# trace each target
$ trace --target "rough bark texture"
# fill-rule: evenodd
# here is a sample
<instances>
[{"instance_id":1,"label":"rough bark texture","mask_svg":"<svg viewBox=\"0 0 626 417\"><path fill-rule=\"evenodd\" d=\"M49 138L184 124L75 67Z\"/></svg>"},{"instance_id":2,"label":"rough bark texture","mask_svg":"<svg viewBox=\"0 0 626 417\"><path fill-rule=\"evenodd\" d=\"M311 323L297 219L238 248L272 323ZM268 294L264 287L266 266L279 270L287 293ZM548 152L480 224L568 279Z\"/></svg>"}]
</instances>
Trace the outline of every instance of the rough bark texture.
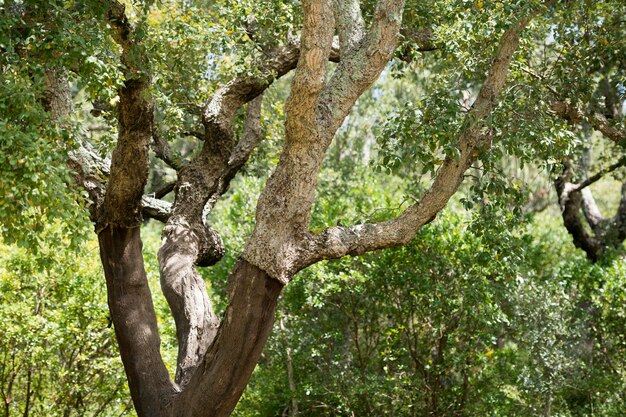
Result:
<instances>
[{"instance_id":1,"label":"rough bark texture","mask_svg":"<svg viewBox=\"0 0 626 417\"><path fill-rule=\"evenodd\" d=\"M308 231L318 172L333 137L356 101L379 76L391 58L398 42L404 5L403 0L382 0L377 3L370 26L365 27L358 1L303 0L304 21L301 35L265 54L271 58L258 60L256 76L240 76L221 86L207 102L202 110L202 148L191 161L183 161L172 152L154 127L148 59L120 3L112 0L107 17L113 38L120 45L126 80L119 93L119 138L110 163L101 160L85 146L76 156L77 179L90 191L109 296L109 305L134 405L140 417L176 416L193 417L228 416L234 409L261 354L272 327L277 300L284 285L301 269L317 261L407 243L421 226L432 220L457 189L466 170L481 152L489 148L491 134L485 123L497 102L525 20L505 32L488 75L458 137L459 159L445 159L432 186L418 203L390 222L331 228L316 236ZM219 235L206 222L206 215L250 156L261 138L260 117L262 93L275 79L297 67L286 108L285 145L277 167L258 201L255 229L229 279L228 305L222 322L216 316L197 266L210 266L222 258L224 247ZM142 214L165 222L159 256L161 286L172 311L177 329L178 355L175 382L171 379L161 357L156 318L142 260L140 229ZM176 183L163 192L176 192L173 205L143 194L147 178L148 153L151 146L156 155L177 171ZM238 141L232 128L235 115L248 103L245 133ZM328 60L340 61L330 76L326 75ZM424 43L433 37L426 29ZM339 48L333 39L337 27Z\"/></svg>"},{"instance_id":2,"label":"rough bark texture","mask_svg":"<svg viewBox=\"0 0 626 417\"><path fill-rule=\"evenodd\" d=\"M496 104L499 94L504 86L510 62L519 42L519 34L529 21L524 19L514 27L506 31L502 37L493 64L476 100L468 113L463 128L458 137L458 146L461 155L458 160L448 157L444 160L432 185L419 202L411 206L400 216L390 221L373 224L365 224L348 227L339 226L328 229L317 235L308 235L302 249L302 255L294 269L300 269L323 259L338 258L347 255L357 255L369 251L408 243L420 227L433 220L439 211L443 208L462 182L464 173L480 154L491 146L490 139L491 134L485 123ZM346 110L351 103L346 103Z\"/></svg>"},{"instance_id":3,"label":"rough bark texture","mask_svg":"<svg viewBox=\"0 0 626 417\"><path fill-rule=\"evenodd\" d=\"M176 400L176 409L181 410L174 415L193 417L224 417L229 415L235 407L261 354L266 341L272 329L276 304L283 285L271 277L264 271L244 260L240 260L234 269L229 279L229 300L224 319L213 343L204 357L201 365L189 383L190 389L185 390Z\"/></svg>"},{"instance_id":4,"label":"rough bark texture","mask_svg":"<svg viewBox=\"0 0 626 417\"><path fill-rule=\"evenodd\" d=\"M286 104L286 143L278 165L268 182L259 199L256 216L256 228L244 251L244 258L265 270L272 276L286 284L302 266L303 244L306 240L311 207L314 199L317 174L331 140L357 98L373 83L389 60L396 46L404 1L382 1L378 4L373 22L366 34L352 42L355 47L342 53L341 60L330 79L325 82L325 65L332 46L333 7L329 1L304 2L305 18L302 33L302 49L290 96ZM344 29L349 31L341 36L361 36L361 31L355 30L349 25L343 25Z\"/></svg>"},{"instance_id":5,"label":"rough bark texture","mask_svg":"<svg viewBox=\"0 0 626 417\"><path fill-rule=\"evenodd\" d=\"M149 92L150 79L145 66L147 61L141 46L135 41L133 31L124 13L124 6L114 1L111 5L107 18L113 30L113 36L123 49L121 59L126 68L126 80L120 90L118 141L112 156L110 171L102 208L98 213L97 229L108 292L109 307L135 407L139 416L161 416L164 406L176 390L175 384L171 380L160 354L160 342L155 312L143 264L140 231L143 191L148 177L148 149L152 137L153 107Z\"/></svg>"},{"instance_id":6,"label":"rough bark texture","mask_svg":"<svg viewBox=\"0 0 626 417\"><path fill-rule=\"evenodd\" d=\"M204 145L198 156L180 169L175 189L176 197L169 217L163 231L163 241L159 254L162 287L176 321L179 351L176 381L184 387L215 336L219 321L213 312L203 281L195 267L212 265L223 257L224 249L220 236L204 221L206 212L211 209L216 200L226 191L231 180L246 162L261 138L260 123L262 93L277 76L283 75L294 66L298 52L295 45L277 48L274 59L262 66L262 78L238 78L217 91L205 107L203 118L205 132ZM236 112L249 101L245 133L238 143L234 140L233 123Z\"/></svg>"},{"instance_id":7,"label":"rough bark texture","mask_svg":"<svg viewBox=\"0 0 626 417\"><path fill-rule=\"evenodd\" d=\"M139 416L161 416L161 407L174 393L176 389L161 358L158 328L151 295L143 265L142 248L139 227L131 228L110 225L99 233L100 252L107 282L108 302L122 359L136 411Z\"/></svg>"}]
</instances>

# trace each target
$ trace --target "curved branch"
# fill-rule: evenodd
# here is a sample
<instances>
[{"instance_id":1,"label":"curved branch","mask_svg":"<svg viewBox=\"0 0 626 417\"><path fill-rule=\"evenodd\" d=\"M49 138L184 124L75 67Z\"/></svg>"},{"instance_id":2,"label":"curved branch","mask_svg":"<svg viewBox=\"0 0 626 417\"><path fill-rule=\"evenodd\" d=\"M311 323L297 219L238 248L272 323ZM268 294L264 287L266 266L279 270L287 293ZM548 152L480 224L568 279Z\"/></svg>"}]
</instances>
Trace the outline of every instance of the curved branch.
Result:
<instances>
[{"instance_id":1,"label":"curved branch","mask_svg":"<svg viewBox=\"0 0 626 417\"><path fill-rule=\"evenodd\" d=\"M249 103L247 110L243 136L234 148L230 156L228 163L231 173L231 177L244 165L262 137L261 126L261 108L263 97L262 93Z\"/></svg>"},{"instance_id":2,"label":"curved branch","mask_svg":"<svg viewBox=\"0 0 626 417\"><path fill-rule=\"evenodd\" d=\"M185 161L171 149L168 142L162 137L160 132L158 128L154 126L152 133L153 140L151 144L152 149L157 157L174 170L179 171L184 165Z\"/></svg>"},{"instance_id":3,"label":"curved branch","mask_svg":"<svg viewBox=\"0 0 626 417\"><path fill-rule=\"evenodd\" d=\"M589 188L585 188L581 190L581 192L583 213L585 218L594 232L600 224L605 221L604 217L603 217L592 193Z\"/></svg>"},{"instance_id":4,"label":"curved branch","mask_svg":"<svg viewBox=\"0 0 626 417\"><path fill-rule=\"evenodd\" d=\"M576 186L570 182L573 176L573 171L570 165L566 164L563 172L555 182L555 186L562 213L562 217L566 228L572 237L575 246L583 250L587 255L590 260L595 261L599 258L602 247L601 242L594 236L589 233L584 226L580 214L583 202L581 192L575 190Z\"/></svg>"},{"instance_id":5,"label":"curved branch","mask_svg":"<svg viewBox=\"0 0 626 417\"><path fill-rule=\"evenodd\" d=\"M332 227L317 235L309 235L301 250L301 254L297 268L299 270L320 260L337 258L347 255L357 255L368 251L406 244L413 238L420 227L434 219L438 212L442 209L461 183L465 172L482 152L490 148L490 134L486 122L494 108L505 83L508 70L513 54L518 47L520 33L529 22L530 17L520 21L517 25L505 32L501 38L499 47L488 75L480 90L477 98L467 115L462 129L457 138L460 155L458 161L448 156L440 168L432 185L419 202L411 206L397 218L386 222L358 225L350 227Z\"/></svg>"},{"instance_id":6,"label":"curved branch","mask_svg":"<svg viewBox=\"0 0 626 417\"><path fill-rule=\"evenodd\" d=\"M622 158L622 159L598 172L592 176L579 183L575 185L571 192L580 191L585 188L589 186L603 178L606 174L610 173L623 166L626 165L626 158Z\"/></svg>"},{"instance_id":7,"label":"curved branch","mask_svg":"<svg viewBox=\"0 0 626 417\"><path fill-rule=\"evenodd\" d=\"M196 270L196 266L211 266L224 255L224 246L218 234L204 222L203 212L214 203L217 198L225 192L231 180L245 163L261 138L260 117L262 95L258 95L250 104L243 137L236 146L216 148L216 143L222 139L218 136L207 137L213 143L206 143L199 157L193 160L179 172L176 200L163 232L163 243L159 251L159 259L162 288L175 318L179 348L176 380L182 387L186 385L215 336L220 321L213 312L211 302L207 294L204 282ZM232 121L219 117L214 120L223 122L222 126L232 130ZM214 136L224 132L221 127L209 130ZM231 131L224 134L232 135Z\"/></svg>"}]
</instances>

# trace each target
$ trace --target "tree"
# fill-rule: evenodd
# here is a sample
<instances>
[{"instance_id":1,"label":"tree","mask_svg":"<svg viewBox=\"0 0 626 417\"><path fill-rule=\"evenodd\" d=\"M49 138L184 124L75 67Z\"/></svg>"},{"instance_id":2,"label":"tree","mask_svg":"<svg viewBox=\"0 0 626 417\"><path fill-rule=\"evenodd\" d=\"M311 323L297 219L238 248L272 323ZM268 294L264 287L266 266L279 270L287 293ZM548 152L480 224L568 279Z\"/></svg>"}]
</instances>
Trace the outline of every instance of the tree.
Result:
<instances>
[{"instance_id":1,"label":"tree","mask_svg":"<svg viewBox=\"0 0 626 417\"><path fill-rule=\"evenodd\" d=\"M35 71L18 71L22 80L43 86L29 100L39 102L53 126L61 125L72 114L71 73L87 79L94 70L106 75L106 66L95 54L86 59L62 59L62 55L46 54L47 33L61 33L62 22L75 21L86 29L90 47L101 47L120 60L121 77L109 76L109 90L117 90L117 135L110 162L98 156L84 139L72 150L65 148L75 183L88 192L89 212L96 229L107 285L109 306L135 409L140 416L227 416L233 411L259 358L272 327L276 303L283 287L301 270L320 261L408 244L422 226L432 221L458 189L467 170L480 158L488 158L492 142L499 138L497 107L504 92L508 73L523 32L532 19L546 13L560 20L560 5L535 1L470 5L443 1L433 9L419 2L384 0L375 3L351 1L306 0L290 19L301 30L299 37L289 36L277 21L240 18L239 22L250 42L243 68L237 68L208 95L196 117L202 130L176 132L201 138L200 150L183 159L172 149L155 114L157 85L175 70L157 65L158 47L150 43L151 1L132 7L127 3L94 1L76 5L71 2L4 2L4 12L15 24L4 48L14 56L42 63ZM330 227L315 233L308 229L318 174L328 148L354 104L388 66L402 38L406 41L397 57L410 62L418 52L436 49L434 33L427 19L442 15L439 31L471 15L474 10L481 35L467 40L468 45L491 39L490 47L478 52L479 63L462 68L454 94L467 93L468 109L452 111L449 125L435 114L420 123L443 136L430 139L444 150L427 166L432 173L432 185L398 216L380 222ZM279 160L258 200L255 227L228 279L228 303L223 319L218 319L197 268L213 265L223 256L224 244L205 219L260 141L259 124L262 94L275 80L296 69L285 108L284 146ZM144 216L165 222L159 254L161 285L176 323L178 346L176 377L172 380L160 354L157 322L143 263L140 227ZM151 150L177 173L175 183L146 196ZM247 104L245 125L238 141L236 118ZM173 204L156 198L174 192ZM535 36L545 37L550 24L544 24ZM273 30L286 36L279 42L269 36ZM2 73L13 74L17 57ZM117 46L112 46L104 33L110 34ZM283 3L297 10L298 3ZM63 145L54 139L45 144ZM67 42L82 38L77 33ZM329 70L328 61L338 62ZM28 45L43 38L34 48ZM61 183L62 174L52 180ZM218 12L208 15L218 20Z\"/></svg>"}]
</instances>

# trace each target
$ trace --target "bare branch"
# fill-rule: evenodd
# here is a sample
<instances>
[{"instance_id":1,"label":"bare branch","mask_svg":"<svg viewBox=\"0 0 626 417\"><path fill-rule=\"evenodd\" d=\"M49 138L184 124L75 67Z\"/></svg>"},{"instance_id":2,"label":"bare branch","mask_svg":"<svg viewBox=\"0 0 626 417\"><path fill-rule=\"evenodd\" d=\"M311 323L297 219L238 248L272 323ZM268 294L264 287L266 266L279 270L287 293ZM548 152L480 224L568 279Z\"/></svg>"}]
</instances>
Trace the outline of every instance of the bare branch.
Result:
<instances>
[{"instance_id":1,"label":"bare branch","mask_svg":"<svg viewBox=\"0 0 626 417\"><path fill-rule=\"evenodd\" d=\"M575 185L570 182L573 176L573 171L570 164L566 163L562 174L555 180L555 185L565 227L572 237L575 246L582 249L592 261L596 261L598 258L602 249L601 242L594 236L588 232L583 223L580 213L582 206L582 197L580 192L574 192Z\"/></svg>"},{"instance_id":2,"label":"bare branch","mask_svg":"<svg viewBox=\"0 0 626 417\"><path fill-rule=\"evenodd\" d=\"M431 27L421 28L413 30L410 30L406 28L401 28L400 33L405 41L409 41L415 43L418 47L417 51L422 52L432 51L437 49L435 42L434 33Z\"/></svg>"},{"instance_id":3,"label":"bare branch","mask_svg":"<svg viewBox=\"0 0 626 417\"><path fill-rule=\"evenodd\" d=\"M582 206L584 215L587 221L593 230L596 230L597 226L601 224L605 220L601 213L597 204L590 189L585 187L581 192L582 200Z\"/></svg>"},{"instance_id":4,"label":"bare branch","mask_svg":"<svg viewBox=\"0 0 626 417\"><path fill-rule=\"evenodd\" d=\"M579 183L574 186L570 192L574 192L579 191L591 185L601 179L607 174L610 173L623 166L626 165L626 158L623 158L618 161L610 166L605 168L592 176Z\"/></svg>"},{"instance_id":5,"label":"bare branch","mask_svg":"<svg viewBox=\"0 0 626 417\"><path fill-rule=\"evenodd\" d=\"M581 192L582 204L582 210L585 218L594 232L598 230L599 226L604 223L605 220L601 214L590 188L583 188ZM582 170L583 180L587 179L589 176L589 172L591 161L591 148L587 147L583 152L578 163L580 169ZM567 166L571 164L568 160L565 164Z\"/></svg>"},{"instance_id":6,"label":"bare branch","mask_svg":"<svg viewBox=\"0 0 626 417\"><path fill-rule=\"evenodd\" d=\"M158 199L160 199L164 197L173 191L177 182L170 182L165 184L164 184L159 188L154 191L154 197Z\"/></svg>"},{"instance_id":7,"label":"bare branch","mask_svg":"<svg viewBox=\"0 0 626 417\"><path fill-rule=\"evenodd\" d=\"M160 132L158 128L154 126L152 133L153 140L151 144L152 145L152 149L157 157L164 162L174 170L179 171L185 163L180 156L175 154L169 145L169 143L162 137Z\"/></svg>"},{"instance_id":8,"label":"bare branch","mask_svg":"<svg viewBox=\"0 0 626 417\"><path fill-rule=\"evenodd\" d=\"M171 203L151 197L144 195L142 198L142 212L145 217L152 218L159 221L165 223L168 219L171 214Z\"/></svg>"},{"instance_id":9,"label":"bare branch","mask_svg":"<svg viewBox=\"0 0 626 417\"><path fill-rule=\"evenodd\" d=\"M616 143L622 143L626 142L626 132L620 130L611 124L603 114L596 112L586 112L579 108L562 100L558 92L546 83L545 86L556 99L550 103L551 109L558 115L567 121L573 124L579 124L586 121L593 129L598 131L606 137ZM542 76L528 69L523 69L523 71L535 78L542 81L547 80Z\"/></svg>"},{"instance_id":10,"label":"bare branch","mask_svg":"<svg viewBox=\"0 0 626 417\"><path fill-rule=\"evenodd\" d=\"M194 137L200 140L204 140L205 139L205 135L201 132L197 131L186 131L182 133L184 134L182 135Z\"/></svg>"},{"instance_id":11,"label":"bare branch","mask_svg":"<svg viewBox=\"0 0 626 417\"><path fill-rule=\"evenodd\" d=\"M248 159L262 137L261 126L261 108L263 96L262 94L251 101L248 106L246 119L244 127L244 133L242 137L235 147L229 159L228 164L231 170L235 170L238 171Z\"/></svg>"},{"instance_id":12,"label":"bare branch","mask_svg":"<svg viewBox=\"0 0 626 417\"><path fill-rule=\"evenodd\" d=\"M176 325L176 333L178 344L178 353L176 375L176 381L182 389L185 386L215 335L220 321L213 311L211 301L207 293L204 281L196 270L196 265L211 265L223 256L224 248L218 233L201 223L190 224L180 217L171 216L163 230L163 241L158 254L162 289L172 312Z\"/></svg>"}]
</instances>

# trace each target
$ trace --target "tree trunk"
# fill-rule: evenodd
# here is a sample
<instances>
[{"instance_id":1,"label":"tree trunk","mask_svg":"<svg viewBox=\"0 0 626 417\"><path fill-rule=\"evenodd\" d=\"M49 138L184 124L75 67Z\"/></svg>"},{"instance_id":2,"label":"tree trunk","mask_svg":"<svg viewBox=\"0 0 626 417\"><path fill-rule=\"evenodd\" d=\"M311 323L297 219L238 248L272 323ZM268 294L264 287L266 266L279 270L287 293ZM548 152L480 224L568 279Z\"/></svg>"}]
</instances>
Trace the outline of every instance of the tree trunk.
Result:
<instances>
[{"instance_id":1,"label":"tree trunk","mask_svg":"<svg viewBox=\"0 0 626 417\"><path fill-rule=\"evenodd\" d=\"M160 341L154 308L143 263L140 227L130 228L107 226L99 235L100 252L107 285L109 307L131 394L138 416L155 417L164 416L161 406L175 393L175 387L160 356Z\"/></svg>"},{"instance_id":2,"label":"tree trunk","mask_svg":"<svg viewBox=\"0 0 626 417\"><path fill-rule=\"evenodd\" d=\"M190 417L225 417L231 414L240 398L261 355L264 346L273 326L276 304L284 285L256 266L242 259L236 265L229 279L229 301L224 318L213 343L208 350L203 360L184 390L175 402L172 415Z\"/></svg>"}]
</instances>

